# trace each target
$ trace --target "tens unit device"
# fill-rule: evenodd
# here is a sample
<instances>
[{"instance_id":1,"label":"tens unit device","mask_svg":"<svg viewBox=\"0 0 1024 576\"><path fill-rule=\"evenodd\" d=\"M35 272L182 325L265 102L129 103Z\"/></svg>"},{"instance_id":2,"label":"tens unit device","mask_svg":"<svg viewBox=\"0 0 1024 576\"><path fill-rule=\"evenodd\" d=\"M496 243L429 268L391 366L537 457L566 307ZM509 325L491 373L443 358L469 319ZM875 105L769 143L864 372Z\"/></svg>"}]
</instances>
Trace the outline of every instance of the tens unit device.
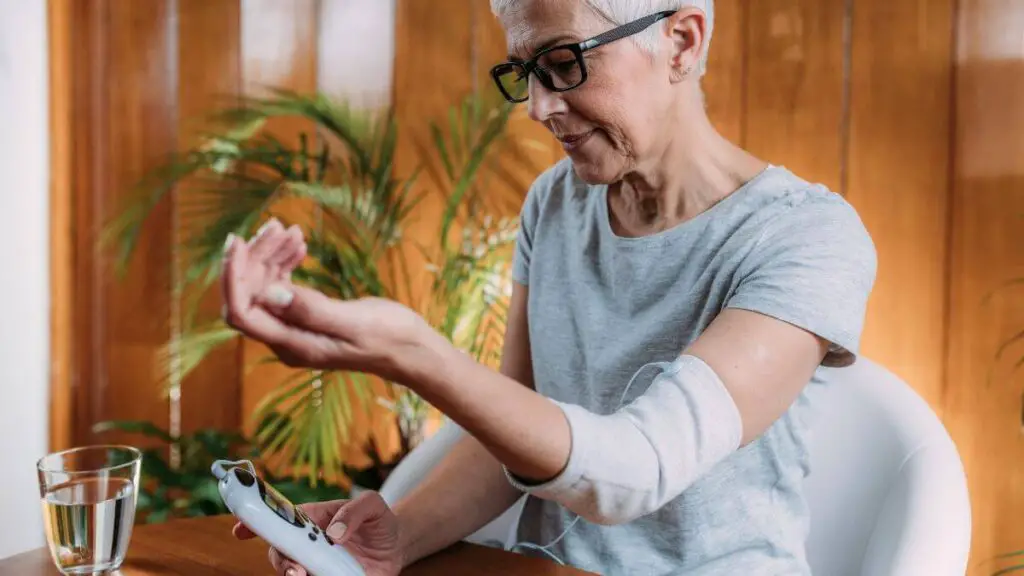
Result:
<instances>
[{"instance_id":1,"label":"tens unit device","mask_svg":"<svg viewBox=\"0 0 1024 576\"><path fill-rule=\"evenodd\" d=\"M250 460L232 461L218 460L212 464L212 473L219 480L218 489L227 508L247 527L283 554L301 565L313 576L364 576L365 572L357 560L343 547L334 543L305 513L258 477Z\"/></svg>"}]
</instances>

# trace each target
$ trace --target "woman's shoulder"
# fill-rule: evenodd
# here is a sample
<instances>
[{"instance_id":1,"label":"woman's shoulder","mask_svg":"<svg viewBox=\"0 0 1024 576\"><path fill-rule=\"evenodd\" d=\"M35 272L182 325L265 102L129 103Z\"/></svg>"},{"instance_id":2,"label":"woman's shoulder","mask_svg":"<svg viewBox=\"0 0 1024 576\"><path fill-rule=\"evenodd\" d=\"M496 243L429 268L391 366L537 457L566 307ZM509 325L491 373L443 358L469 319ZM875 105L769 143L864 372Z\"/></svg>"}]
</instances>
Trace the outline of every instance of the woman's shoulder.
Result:
<instances>
[{"instance_id":1,"label":"woman's shoulder","mask_svg":"<svg viewBox=\"0 0 1024 576\"><path fill-rule=\"evenodd\" d=\"M786 239L787 243L796 244L807 241L832 243L841 241L874 253L874 245L869 231L855 205L843 196L821 183L815 183L800 177L783 167L774 166L769 169L772 173L758 188L757 193L751 195L755 205L753 209L761 214L762 241L779 241Z\"/></svg>"}]
</instances>

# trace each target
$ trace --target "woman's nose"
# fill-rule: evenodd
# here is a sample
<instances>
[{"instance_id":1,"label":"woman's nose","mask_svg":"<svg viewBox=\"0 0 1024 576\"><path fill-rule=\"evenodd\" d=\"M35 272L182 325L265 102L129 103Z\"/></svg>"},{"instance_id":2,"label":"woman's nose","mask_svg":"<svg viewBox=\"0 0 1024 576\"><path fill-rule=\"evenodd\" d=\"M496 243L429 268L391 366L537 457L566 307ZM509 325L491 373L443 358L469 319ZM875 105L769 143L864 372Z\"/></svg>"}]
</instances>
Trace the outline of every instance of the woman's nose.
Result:
<instances>
[{"instance_id":1,"label":"woman's nose","mask_svg":"<svg viewBox=\"0 0 1024 576\"><path fill-rule=\"evenodd\" d=\"M529 80L528 95L528 114L531 119L542 124L554 116L564 113L566 107L565 103L560 94L549 90L535 77L531 76Z\"/></svg>"}]
</instances>

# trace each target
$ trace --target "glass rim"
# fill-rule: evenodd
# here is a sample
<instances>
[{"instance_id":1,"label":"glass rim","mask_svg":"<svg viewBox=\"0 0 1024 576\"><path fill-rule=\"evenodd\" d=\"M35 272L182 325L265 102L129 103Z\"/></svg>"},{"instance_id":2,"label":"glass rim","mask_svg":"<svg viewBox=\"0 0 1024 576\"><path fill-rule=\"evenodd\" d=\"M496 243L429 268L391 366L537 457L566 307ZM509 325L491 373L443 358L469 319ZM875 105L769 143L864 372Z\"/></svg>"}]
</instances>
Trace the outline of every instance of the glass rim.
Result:
<instances>
[{"instance_id":1,"label":"glass rim","mask_svg":"<svg viewBox=\"0 0 1024 576\"><path fill-rule=\"evenodd\" d=\"M74 447L45 455L38 459L36 465L38 472L58 474L83 474L113 471L132 466L141 461L142 457L142 451L135 447L119 444L100 444L94 445ZM88 451L101 450L112 450L112 449L125 451L131 454L132 458L124 463L91 469L75 470L64 470L44 467L44 462L49 459Z\"/></svg>"}]
</instances>

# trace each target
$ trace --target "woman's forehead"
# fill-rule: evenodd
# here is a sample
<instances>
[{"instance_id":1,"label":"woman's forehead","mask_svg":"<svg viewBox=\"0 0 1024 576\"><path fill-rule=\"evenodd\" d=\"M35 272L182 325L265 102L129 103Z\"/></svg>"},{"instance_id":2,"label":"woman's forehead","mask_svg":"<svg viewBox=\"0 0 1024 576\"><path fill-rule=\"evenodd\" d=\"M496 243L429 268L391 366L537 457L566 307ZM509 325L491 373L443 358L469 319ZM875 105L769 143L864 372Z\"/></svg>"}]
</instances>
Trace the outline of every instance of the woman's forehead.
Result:
<instances>
[{"instance_id":1,"label":"woman's forehead","mask_svg":"<svg viewBox=\"0 0 1024 576\"><path fill-rule=\"evenodd\" d=\"M553 0L521 0L500 17L500 21L505 31L510 57L527 58L545 48L562 43L580 41L601 32L602 21L590 10L577 1Z\"/></svg>"}]
</instances>

